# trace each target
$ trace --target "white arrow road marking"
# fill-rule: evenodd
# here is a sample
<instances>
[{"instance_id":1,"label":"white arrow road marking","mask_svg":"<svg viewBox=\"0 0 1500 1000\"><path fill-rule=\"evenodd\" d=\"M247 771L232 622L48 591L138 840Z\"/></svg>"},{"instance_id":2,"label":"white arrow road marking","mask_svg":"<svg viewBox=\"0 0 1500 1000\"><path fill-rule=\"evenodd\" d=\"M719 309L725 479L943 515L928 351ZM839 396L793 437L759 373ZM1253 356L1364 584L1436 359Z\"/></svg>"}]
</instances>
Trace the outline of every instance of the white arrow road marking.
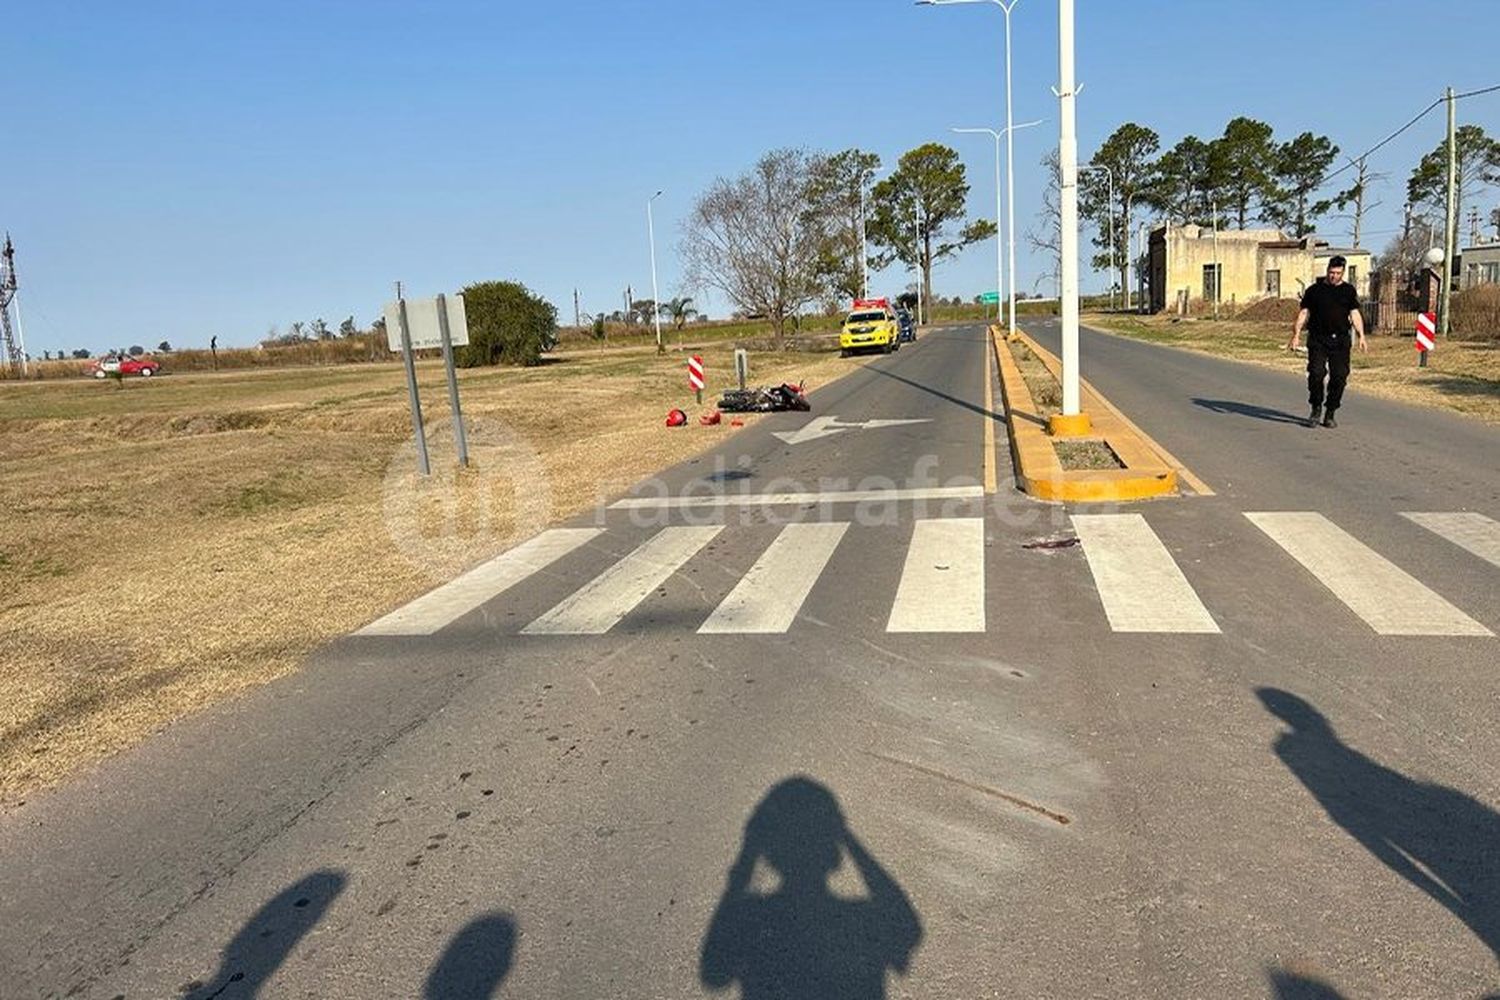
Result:
<instances>
[{"instance_id":1,"label":"white arrow road marking","mask_svg":"<svg viewBox=\"0 0 1500 1000\"><path fill-rule=\"evenodd\" d=\"M836 415L815 418L803 427L795 431L785 432L774 432L774 435L791 446L849 430L875 429L897 426L931 422L931 418L911 419L874 419L845 423L841 423Z\"/></svg>"}]
</instances>

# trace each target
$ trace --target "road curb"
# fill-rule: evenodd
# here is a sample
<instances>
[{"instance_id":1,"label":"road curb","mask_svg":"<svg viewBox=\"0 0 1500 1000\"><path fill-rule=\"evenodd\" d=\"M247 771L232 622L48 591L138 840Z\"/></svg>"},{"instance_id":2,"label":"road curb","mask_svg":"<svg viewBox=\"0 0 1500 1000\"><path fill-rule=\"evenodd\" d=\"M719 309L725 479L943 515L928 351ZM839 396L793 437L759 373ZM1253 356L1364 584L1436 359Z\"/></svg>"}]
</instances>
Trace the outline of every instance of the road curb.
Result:
<instances>
[{"instance_id":1,"label":"road curb","mask_svg":"<svg viewBox=\"0 0 1500 1000\"><path fill-rule=\"evenodd\" d=\"M1091 415L1091 438L1104 441L1125 467L1117 470L1063 470L1045 420L1038 415L1034 399L998 325L990 328L991 338L1001 377L1006 419L1018 485L1026 493L1039 499L1068 502L1124 502L1176 494L1178 487L1178 473L1145 436L1086 382L1080 385L1085 411ZM1060 362L1024 332L1015 335L1060 381Z\"/></svg>"}]
</instances>

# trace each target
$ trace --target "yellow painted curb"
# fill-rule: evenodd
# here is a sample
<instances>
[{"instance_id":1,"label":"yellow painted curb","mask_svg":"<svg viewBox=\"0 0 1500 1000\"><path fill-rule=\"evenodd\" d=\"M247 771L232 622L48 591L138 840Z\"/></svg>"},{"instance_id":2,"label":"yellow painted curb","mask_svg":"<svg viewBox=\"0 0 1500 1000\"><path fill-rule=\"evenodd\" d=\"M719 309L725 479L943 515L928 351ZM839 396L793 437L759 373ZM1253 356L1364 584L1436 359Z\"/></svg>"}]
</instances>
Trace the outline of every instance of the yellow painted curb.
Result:
<instances>
[{"instance_id":1,"label":"yellow painted curb","mask_svg":"<svg viewBox=\"0 0 1500 1000\"><path fill-rule=\"evenodd\" d=\"M1069 502L1123 502L1167 495L1177 491L1177 474L1089 386L1085 392L1085 408L1097 414L1092 435L1104 440L1125 467L1117 470L1062 470L1046 421L1041 418L1019 367L1004 341L1013 339L1022 341L1057 377L1056 360L1022 331L1006 339L997 325L990 332L999 368L1017 480L1021 490L1040 499Z\"/></svg>"},{"instance_id":2,"label":"yellow painted curb","mask_svg":"<svg viewBox=\"0 0 1500 1000\"><path fill-rule=\"evenodd\" d=\"M1087 413L1083 412L1075 415L1055 414L1049 418L1049 432L1055 437L1082 437L1089 436L1092 432L1092 423Z\"/></svg>"}]
</instances>

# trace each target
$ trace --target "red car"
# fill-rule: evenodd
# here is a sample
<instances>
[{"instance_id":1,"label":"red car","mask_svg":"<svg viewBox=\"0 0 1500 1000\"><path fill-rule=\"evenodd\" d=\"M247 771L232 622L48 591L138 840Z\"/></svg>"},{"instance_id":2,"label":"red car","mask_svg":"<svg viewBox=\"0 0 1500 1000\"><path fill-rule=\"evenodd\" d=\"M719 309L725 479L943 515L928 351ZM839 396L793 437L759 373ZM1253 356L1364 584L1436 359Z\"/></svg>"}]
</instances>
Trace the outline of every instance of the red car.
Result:
<instances>
[{"instance_id":1,"label":"red car","mask_svg":"<svg viewBox=\"0 0 1500 1000\"><path fill-rule=\"evenodd\" d=\"M87 373L96 378L106 378L109 374L117 372L122 375L139 375L143 377L151 377L160 371L160 363L149 358L107 356L96 360L87 369Z\"/></svg>"}]
</instances>

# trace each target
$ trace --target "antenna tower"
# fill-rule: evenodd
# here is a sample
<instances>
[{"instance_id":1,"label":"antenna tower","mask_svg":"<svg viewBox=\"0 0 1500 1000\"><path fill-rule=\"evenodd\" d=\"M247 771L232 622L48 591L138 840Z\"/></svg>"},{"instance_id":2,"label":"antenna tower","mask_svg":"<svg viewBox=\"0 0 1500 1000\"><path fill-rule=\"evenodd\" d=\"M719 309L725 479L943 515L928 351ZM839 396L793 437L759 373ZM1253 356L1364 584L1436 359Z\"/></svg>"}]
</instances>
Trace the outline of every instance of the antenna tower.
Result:
<instances>
[{"instance_id":1,"label":"antenna tower","mask_svg":"<svg viewBox=\"0 0 1500 1000\"><path fill-rule=\"evenodd\" d=\"M7 232L3 250L0 250L0 348L3 352L5 363L14 371L24 376L30 373L24 345L24 335L20 327L19 306L16 302L17 284L12 240ZM14 330L11 321L11 307L14 302L17 310L17 321Z\"/></svg>"}]
</instances>

